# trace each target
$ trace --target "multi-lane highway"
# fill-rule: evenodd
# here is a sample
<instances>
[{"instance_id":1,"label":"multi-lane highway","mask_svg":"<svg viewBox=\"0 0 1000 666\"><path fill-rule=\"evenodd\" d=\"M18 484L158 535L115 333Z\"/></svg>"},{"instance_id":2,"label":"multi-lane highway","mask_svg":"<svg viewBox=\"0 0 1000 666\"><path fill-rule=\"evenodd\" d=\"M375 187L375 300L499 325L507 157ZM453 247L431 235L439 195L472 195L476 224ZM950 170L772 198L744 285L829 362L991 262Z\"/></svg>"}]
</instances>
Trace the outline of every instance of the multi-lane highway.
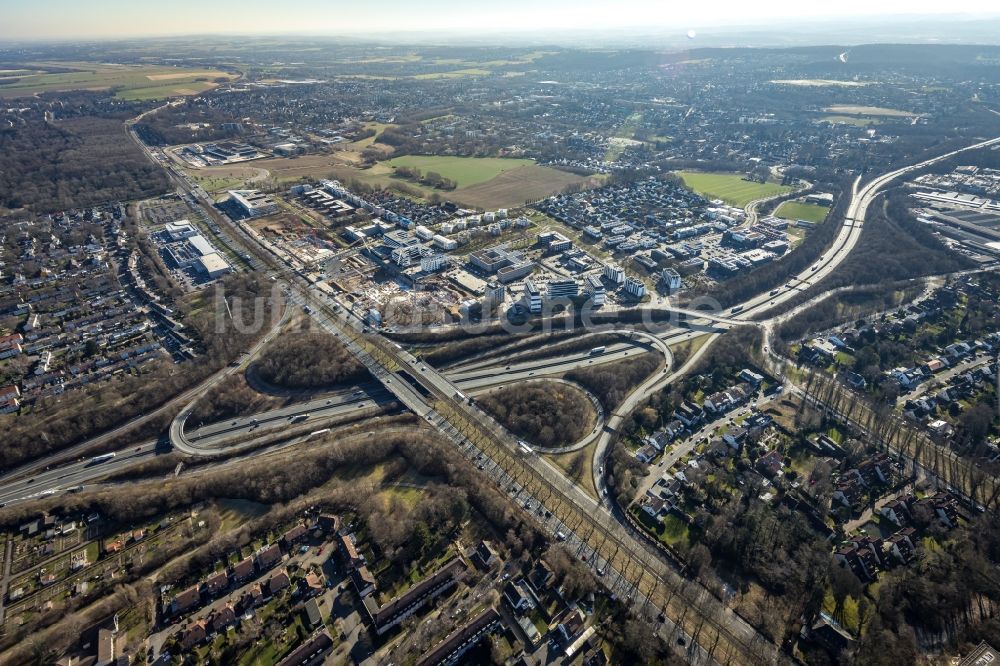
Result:
<instances>
[{"instance_id":1,"label":"multi-lane highway","mask_svg":"<svg viewBox=\"0 0 1000 666\"><path fill-rule=\"evenodd\" d=\"M500 370L473 366L442 373L367 327L332 298L321 294L301 275L276 263L249 235L213 210L207 196L165 163L180 187L193 196L239 239L238 253L249 247L259 263L270 266L289 283L289 300L305 308L319 325L342 339L349 350L363 362L382 387L376 397L355 395L324 398L322 405L288 407L289 411L254 417L258 423L238 419L183 432L184 418L180 420L177 450L187 453L224 441L236 431L279 427L298 418L323 418L364 403L395 400L439 430L485 472L495 476L526 509L544 517L542 527L589 556L588 561L599 574L631 590L630 596L661 609L673 624L674 635L686 636L703 645L714 645L729 663L773 663L785 661L778 649L699 586L680 579L642 535L635 533L559 474L549 463L519 450L514 440L466 398L464 393L595 363L588 353L563 355L556 359L510 363ZM819 261L778 288L750 299L725 315L684 312L690 323L719 331L747 322L821 281L842 263L859 241L867 208L888 183L900 176L961 152L998 143L1000 137L885 174L864 185L854 184L850 207L835 241ZM636 389L609 419L610 430L649 395L691 368L719 333L710 332L708 341L678 371L657 373ZM2 496L55 484L77 485L101 464L82 461L20 481L18 488L5 487ZM677 341L707 334L702 331L674 331L657 334L655 339ZM616 344L605 351L607 360L615 360L636 352ZM127 454L137 462L153 453L152 442ZM694 645L692 660L709 662L713 658ZM613 432L607 432L597 447L600 457L607 450ZM157 158L136 139L152 160ZM602 477L594 480L602 488ZM595 469L603 468L603 458Z\"/></svg>"}]
</instances>

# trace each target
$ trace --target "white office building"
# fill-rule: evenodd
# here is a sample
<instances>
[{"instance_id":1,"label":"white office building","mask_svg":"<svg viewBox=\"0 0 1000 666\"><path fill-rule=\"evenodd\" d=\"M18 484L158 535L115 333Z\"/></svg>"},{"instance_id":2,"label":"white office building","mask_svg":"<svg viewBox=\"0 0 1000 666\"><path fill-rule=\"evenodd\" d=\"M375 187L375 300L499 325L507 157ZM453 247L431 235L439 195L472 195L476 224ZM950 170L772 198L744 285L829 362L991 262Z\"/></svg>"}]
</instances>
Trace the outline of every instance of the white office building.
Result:
<instances>
[{"instance_id":1,"label":"white office building","mask_svg":"<svg viewBox=\"0 0 1000 666\"><path fill-rule=\"evenodd\" d=\"M422 257L420 261L421 270L426 273L436 272L447 268L449 264L448 258L441 254L435 254Z\"/></svg>"},{"instance_id":2,"label":"white office building","mask_svg":"<svg viewBox=\"0 0 1000 666\"><path fill-rule=\"evenodd\" d=\"M647 294L647 290L645 284L639 280L631 277L625 278L623 287L625 292L633 296L638 299L643 297Z\"/></svg>"},{"instance_id":3,"label":"white office building","mask_svg":"<svg viewBox=\"0 0 1000 666\"><path fill-rule=\"evenodd\" d=\"M523 299L525 307L532 313L540 313L542 309L542 299L541 292L531 279L524 280L524 290Z\"/></svg>"},{"instance_id":4,"label":"white office building","mask_svg":"<svg viewBox=\"0 0 1000 666\"><path fill-rule=\"evenodd\" d=\"M599 276L595 275L591 275L586 278L585 283L586 292L589 296L593 307L600 307L605 303L606 297L606 290Z\"/></svg>"},{"instance_id":5,"label":"white office building","mask_svg":"<svg viewBox=\"0 0 1000 666\"><path fill-rule=\"evenodd\" d=\"M495 282L490 282L485 285L483 301L485 308L489 309L504 302L506 294L506 290L503 284Z\"/></svg>"},{"instance_id":6,"label":"white office building","mask_svg":"<svg viewBox=\"0 0 1000 666\"><path fill-rule=\"evenodd\" d=\"M680 275L674 268L665 268L661 274L661 281L665 287L672 292L681 288L682 284L682 280Z\"/></svg>"},{"instance_id":7,"label":"white office building","mask_svg":"<svg viewBox=\"0 0 1000 666\"><path fill-rule=\"evenodd\" d=\"M278 212L279 207L269 195L256 190L232 190L228 192L230 198L247 216L252 218L272 214Z\"/></svg>"},{"instance_id":8,"label":"white office building","mask_svg":"<svg viewBox=\"0 0 1000 666\"><path fill-rule=\"evenodd\" d=\"M173 222L169 222L165 225L164 230L172 241L179 241L197 234L198 232L187 218Z\"/></svg>"},{"instance_id":9,"label":"white office building","mask_svg":"<svg viewBox=\"0 0 1000 666\"><path fill-rule=\"evenodd\" d=\"M625 273L623 268L617 265L610 264L604 266L603 273L604 277L617 285L622 285L625 281Z\"/></svg>"}]
</instances>

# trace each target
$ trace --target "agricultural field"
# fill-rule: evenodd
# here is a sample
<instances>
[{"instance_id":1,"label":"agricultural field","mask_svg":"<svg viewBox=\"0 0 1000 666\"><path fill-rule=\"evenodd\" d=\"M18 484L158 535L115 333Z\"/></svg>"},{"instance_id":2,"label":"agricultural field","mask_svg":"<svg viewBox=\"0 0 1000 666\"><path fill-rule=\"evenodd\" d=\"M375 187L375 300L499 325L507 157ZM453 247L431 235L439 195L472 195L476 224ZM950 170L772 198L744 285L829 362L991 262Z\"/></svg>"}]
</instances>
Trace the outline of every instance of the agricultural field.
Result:
<instances>
[{"instance_id":1,"label":"agricultural field","mask_svg":"<svg viewBox=\"0 0 1000 666\"><path fill-rule=\"evenodd\" d=\"M847 105L834 105L826 108L825 111L836 114L876 116L893 117L911 117L915 115L920 115L912 112L901 110L881 107L869 106Z\"/></svg>"},{"instance_id":2,"label":"agricultural field","mask_svg":"<svg viewBox=\"0 0 1000 666\"><path fill-rule=\"evenodd\" d=\"M368 169L357 168L350 164L336 163L326 155L327 168L301 168L302 161L311 157L286 161L277 172L266 162L258 163L270 169L277 181L293 180L307 173L320 171L316 177L332 177L347 182L356 180L372 186L390 188L397 185L408 192L418 192L425 200L435 195L468 207L490 209L519 206L561 192L570 184L596 186L601 180L577 175L540 165L525 159L448 157L444 156L405 156L377 163ZM435 172L458 183L458 188L450 191L437 189L394 176L393 169L396 165L419 169L422 173Z\"/></svg>"},{"instance_id":3,"label":"agricultural field","mask_svg":"<svg viewBox=\"0 0 1000 666\"><path fill-rule=\"evenodd\" d=\"M792 191L792 187L769 182L763 183L745 180L742 174L681 171L676 174L681 177L685 185L697 193L709 199L720 199L731 205L741 207L755 200L780 195Z\"/></svg>"},{"instance_id":4,"label":"agricultural field","mask_svg":"<svg viewBox=\"0 0 1000 666\"><path fill-rule=\"evenodd\" d=\"M536 201L563 191L568 186L582 183L585 187L598 187L604 179L600 176L584 177L550 167L533 164L527 165L505 171L488 181L457 190L453 198L458 202L486 209L493 209L520 205L529 201Z\"/></svg>"},{"instance_id":5,"label":"agricultural field","mask_svg":"<svg viewBox=\"0 0 1000 666\"><path fill-rule=\"evenodd\" d=\"M116 90L119 98L132 100L141 99L153 99L198 94L214 87L220 82L237 78L233 74L218 70L199 69L157 66L75 62L26 63L23 69L0 75L0 99L32 95L40 93L76 90Z\"/></svg>"},{"instance_id":6,"label":"agricultural field","mask_svg":"<svg viewBox=\"0 0 1000 666\"><path fill-rule=\"evenodd\" d=\"M782 80L773 80L769 83L777 84L808 87L862 87L871 85L871 82L828 79L784 79Z\"/></svg>"},{"instance_id":7,"label":"agricultural field","mask_svg":"<svg viewBox=\"0 0 1000 666\"><path fill-rule=\"evenodd\" d=\"M507 171L534 163L529 159L486 158L439 156L407 155L389 160L388 164L390 168L407 167L417 169L424 173L435 172L447 179L455 181L460 189L488 181Z\"/></svg>"},{"instance_id":8,"label":"agricultural field","mask_svg":"<svg viewBox=\"0 0 1000 666\"><path fill-rule=\"evenodd\" d=\"M778 208L775 213L776 216L787 220L802 220L819 223L825 221L830 209L824 206L796 201L785 201Z\"/></svg>"},{"instance_id":9,"label":"agricultural field","mask_svg":"<svg viewBox=\"0 0 1000 666\"><path fill-rule=\"evenodd\" d=\"M876 117L865 117L845 115L828 115L819 120L831 123L848 124L862 127L866 127L870 125L879 124L883 121Z\"/></svg>"}]
</instances>

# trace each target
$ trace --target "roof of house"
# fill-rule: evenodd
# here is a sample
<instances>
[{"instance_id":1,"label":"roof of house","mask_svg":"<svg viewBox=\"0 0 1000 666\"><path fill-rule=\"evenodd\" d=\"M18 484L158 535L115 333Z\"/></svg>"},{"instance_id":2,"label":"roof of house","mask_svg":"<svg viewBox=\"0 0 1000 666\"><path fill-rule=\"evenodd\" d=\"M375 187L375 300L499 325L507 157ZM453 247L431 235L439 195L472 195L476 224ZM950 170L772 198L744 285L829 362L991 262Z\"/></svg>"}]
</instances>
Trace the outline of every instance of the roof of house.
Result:
<instances>
[{"instance_id":1,"label":"roof of house","mask_svg":"<svg viewBox=\"0 0 1000 666\"><path fill-rule=\"evenodd\" d=\"M303 523L299 523L290 529L283 535L283 539L287 542L292 542L306 535L307 533L307 529Z\"/></svg>"},{"instance_id":2,"label":"roof of house","mask_svg":"<svg viewBox=\"0 0 1000 666\"><path fill-rule=\"evenodd\" d=\"M271 566L281 560L281 551L278 544L273 544L260 550L257 555L257 560L261 567Z\"/></svg>"},{"instance_id":3,"label":"roof of house","mask_svg":"<svg viewBox=\"0 0 1000 666\"><path fill-rule=\"evenodd\" d=\"M175 596L174 603L174 607L178 610L184 610L191 607L200 601L200 584L195 584L190 587L182 591Z\"/></svg>"},{"instance_id":4,"label":"roof of house","mask_svg":"<svg viewBox=\"0 0 1000 666\"><path fill-rule=\"evenodd\" d=\"M248 556L233 566L233 573L236 578L242 579L252 575L254 569L253 566L253 560L251 556Z\"/></svg>"},{"instance_id":5,"label":"roof of house","mask_svg":"<svg viewBox=\"0 0 1000 666\"><path fill-rule=\"evenodd\" d=\"M214 593L225 589L228 585L228 577L225 571L223 570L210 575L205 581L205 586L210 593Z\"/></svg>"}]
</instances>

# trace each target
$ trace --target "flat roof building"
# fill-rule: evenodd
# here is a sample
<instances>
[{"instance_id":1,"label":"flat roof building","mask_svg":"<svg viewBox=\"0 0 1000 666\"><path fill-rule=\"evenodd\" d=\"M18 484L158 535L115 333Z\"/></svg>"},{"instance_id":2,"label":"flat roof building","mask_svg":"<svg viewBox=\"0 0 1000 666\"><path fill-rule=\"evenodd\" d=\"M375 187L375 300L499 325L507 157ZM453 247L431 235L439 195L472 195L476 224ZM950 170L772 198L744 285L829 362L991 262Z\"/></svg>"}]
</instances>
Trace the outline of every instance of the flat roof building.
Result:
<instances>
[{"instance_id":1,"label":"flat roof building","mask_svg":"<svg viewBox=\"0 0 1000 666\"><path fill-rule=\"evenodd\" d=\"M278 211L278 206L270 196L257 190L230 190L228 193L231 201L247 215L250 217L258 217L275 213Z\"/></svg>"},{"instance_id":2,"label":"flat roof building","mask_svg":"<svg viewBox=\"0 0 1000 666\"><path fill-rule=\"evenodd\" d=\"M216 253L216 250L209 241L199 234L195 234L187 238L187 242L197 255L204 256L211 254Z\"/></svg>"},{"instance_id":3,"label":"flat roof building","mask_svg":"<svg viewBox=\"0 0 1000 666\"><path fill-rule=\"evenodd\" d=\"M173 222L169 222L164 226L164 230L172 241L179 241L197 234L198 233L191 223L185 219Z\"/></svg>"},{"instance_id":4,"label":"flat roof building","mask_svg":"<svg viewBox=\"0 0 1000 666\"><path fill-rule=\"evenodd\" d=\"M198 260L197 265L198 270L206 274L211 278L216 278L231 272L231 266L217 253L214 252L203 256Z\"/></svg>"}]
</instances>

